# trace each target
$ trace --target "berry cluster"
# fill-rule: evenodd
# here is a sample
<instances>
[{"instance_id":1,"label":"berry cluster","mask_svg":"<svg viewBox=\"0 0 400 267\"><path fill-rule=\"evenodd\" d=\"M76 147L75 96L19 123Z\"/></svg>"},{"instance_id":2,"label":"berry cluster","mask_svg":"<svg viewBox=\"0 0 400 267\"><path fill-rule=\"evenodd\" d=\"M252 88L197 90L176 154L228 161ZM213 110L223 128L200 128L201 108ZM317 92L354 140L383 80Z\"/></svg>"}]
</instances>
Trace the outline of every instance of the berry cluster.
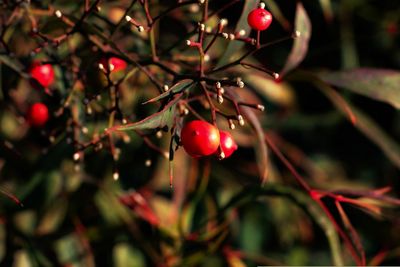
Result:
<instances>
[{"instance_id":1,"label":"berry cluster","mask_svg":"<svg viewBox=\"0 0 400 267\"><path fill-rule=\"evenodd\" d=\"M226 131L220 131L213 125L207 122L199 120L193 120L185 125L182 130L181 135L182 144L186 152L190 155L195 158L217 154L218 147L221 147L222 153L219 153L218 157L225 158L230 157L235 150L237 149L237 145L233 139L230 133Z\"/></svg>"},{"instance_id":2,"label":"berry cluster","mask_svg":"<svg viewBox=\"0 0 400 267\"><path fill-rule=\"evenodd\" d=\"M38 61L34 61L31 66L29 70L30 76L35 80L46 90L53 84L55 79L55 75L54 70L51 64L43 64ZM43 127L49 119L49 114L48 107L43 103L39 102L30 106L26 116L28 121L32 126L37 127Z\"/></svg>"}]
</instances>

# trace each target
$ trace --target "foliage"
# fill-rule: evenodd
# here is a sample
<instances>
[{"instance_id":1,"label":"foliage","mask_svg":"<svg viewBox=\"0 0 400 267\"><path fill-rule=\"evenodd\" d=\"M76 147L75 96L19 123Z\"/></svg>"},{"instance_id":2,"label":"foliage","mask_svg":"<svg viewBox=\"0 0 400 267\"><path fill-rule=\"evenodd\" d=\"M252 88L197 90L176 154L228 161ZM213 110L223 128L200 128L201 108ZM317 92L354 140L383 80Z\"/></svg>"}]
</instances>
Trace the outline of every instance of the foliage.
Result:
<instances>
[{"instance_id":1,"label":"foliage","mask_svg":"<svg viewBox=\"0 0 400 267\"><path fill-rule=\"evenodd\" d=\"M266 7L273 15L272 27L262 32L251 31L247 23L247 14L261 3L251 0L216 1L210 0L157 1L153 0L18 1L2 0L0 7L0 266L245 266L268 265L393 265L399 262L400 250L398 227L400 148L399 108L400 92L399 4L394 1L265 1ZM230 133L240 147L231 157L224 159L220 148L216 155L198 159L190 158L181 147L180 132L185 123L195 119L205 120ZM31 126L25 114L35 102L46 103L51 117L42 128ZM56 81L46 88L32 76L30 68L38 62L52 65Z\"/></svg>"}]
</instances>

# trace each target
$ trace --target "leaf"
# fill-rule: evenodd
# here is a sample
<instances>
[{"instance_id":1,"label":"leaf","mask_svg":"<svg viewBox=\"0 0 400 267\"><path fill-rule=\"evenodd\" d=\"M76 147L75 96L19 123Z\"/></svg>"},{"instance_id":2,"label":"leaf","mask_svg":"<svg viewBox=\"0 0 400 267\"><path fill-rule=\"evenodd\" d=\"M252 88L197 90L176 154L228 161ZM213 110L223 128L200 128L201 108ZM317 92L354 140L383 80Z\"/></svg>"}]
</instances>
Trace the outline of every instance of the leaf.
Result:
<instances>
[{"instance_id":1,"label":"leaf","mask_svg":"<svg viewBox=\"0 0 400 267\"><path fill-rule=\"evenodd\" d=\"M329 244L331 251L333 265L338 266L343 266L342 252L339 237L335 229L334 223L324 211L319 204L309 197L309 195L299 190L289 187L276 184L270 183L264 186L265 187L255 186L244 188L238 193L232 197L230 199L220 210L219 214L223 214L234 208L238 208L239 206L243 206L247 203L253 203L257 199L264 196L278 196L285 197L300 207L306 210L315 223L319 225L324 232Z\"/></svg>"},{"instance_id":2,"label":"leaf","mask_svg":"<svg viewBox=\"0 0 400 267\"><path fill-rule=\"evenodd\" d=\"M319 78L329 84L340 87L376 100L383 101L391 105L400 110L400 92L399 88L400 84L400 72L398 71L386 69L362 68L335 72L324 72L317 74Z\"/></svg>"},{"instance_id":3,"label":"leaf","mask_svg":"<svg viewBox=\"0 0 400 267\"><path fill-rule=\"evenodd\" d=\"M128 207L133 210L133 212L151 224L155 226L159 226L160 222L157 216L144 197L138 192L134 191L132 192L124 195L120 197L119 198L120 202Z\"/></svg>"},{"instance_id":4,"label":"leaf","mask_svg":"<svg viewBox=\"0 0 400 267\"><path fill-rule=\"evenodd\" d=\"M175 95L174 99L169 102L162 110L138 122L133 123L114 127L109 129L109 131L117 131L138 130L147 130L159 128L164 128L162 127L168 126L169 129L173 123L175 117L176 105L180 99L183 93L178 93L180 94Z\"/></svg>"},{"instance_id":5,"label":"leaf","mask_svg":"<svg viewBox=\"0 0 400 267\"><path fill-rule=\"evenodd\" d=\"M115 245L113 249L114 266L119 267L142 267L146 266L146 262L142 252L137 249L136 249L127 243L120 243L116 245Z\"/></svg>"},{"instance_id":6,"label":"leaf","mask_svg":"<svg viewBox=\"0 0 400 267\"><path fill-rule=\"evenodd\" d=\"M295 31L296 37L294 41L294 44L286 62L283 68L280 73L280 79L290 71L298 66L302 62L306 55L308 50L309 41L311 36L312 27L308 16L302 4L299 2L296 9L295 26Z\"/></svg>"},{"instance_id":7,"label":"leaf","mask_svg":"<svg viewBox=\"0 0 400 267\"><path fill-rule=\"evenodd\" d=\"M285 82L277 82L268 77L264 75L260 75L260 74L249 71L245 72L244 79L248 85L260 94L267 100L282 106L287 107L292 107L295 102L295 96L293 88L289 84Z\"/></svg>"},{"instance_id":8,"label":"leaf","mask_svg":"<svg viewBox=\"0 0 400 267\"><path fill-rule=\"evenodd\" d=\"M354 106L344 100L334 89L327 85L323 83L316 83L317 87L323 92L342 113L349 114L348 118L349 118L352 122L360 131L380 148L387 157L394 165L400 169L400 145L390 136L385 132L381 129L379 125L363 112Z\"/></svg>"},{"instance_id":9,"label":"leaf","mask_svg":"<svg viewBox=\"0 0 400 267\"><path fill-rule=\"evenodd\" d=\"M331 0L319 0L321 6L325 19L328 23L332 22L333 18L333 13Z\"/></svg>"},{"instance_id":10,"label":"leaf","mask_svg":"<svg viewBox=\"0 0 400 267\"><path fill-rule=\"evenodd\" d=\"M268 150L266 144L264 140L264 132L260 123L254 112L251 108L242 106L241 105L240 109L243 114L251 124L256 133L257 143L255 147L256 158L262 183L266 182L268 175L269 166L268 159Z\"/></svg>"},{"instance_id":11,"label":"leaf","mask_svg":"<svg viewBox=\"0 0 400 267\"><path fill-rule=\"evenodd\" d=\"M55 199L53 203L51 203L49 207L46 208L45 212L39 222L36 229L36 234L41 235L46 235L55 232L64 220L67 213L67 200L66 202L64 198L59 198L61 199Z\"/></svg>"},{"instance_id":12,"label":"leaf","mask_svg":"<svg viewBox=\"0 0 400 267\"><path fill-rule=\"evenodd\" d=\"M265 3L272 14L274 19L281 24L281 25L285 30L289 31L291 27L291 25L290 23L283 14L280 8L275 1L271 0L267 1Z\"/></svg>"},{"instance_id":13,"label":"leaf","mask_svg":"<svg viewBox=\"0 0 400 267\"><path fill-rule=\"evenodd\" d=\"M243 10L235 29L235 32L242 30L245 30L246 34L241 37L245 38L249 36L251 32L251 31L250 27L247 22L247 17L250 12L257 7L258 1L249 0L245 0L244 3ZM221 57L216 65L214 69L216 69L227 64L228 63L234 61L235 56L237 52L241 50L245 45L245 42L229 42L224 54Z\"/></svg>"},{"instance_id":14,"label":"leaf","mask_svg":"<svg viewBox=\"0 0 400 267\"><path fill-rule=\"evenodd\" d=\"M23 66L18 60L10 58L9 56L1 55L0 56L0 61L15 71L22 77L28 79L30 78L30 74L29 76L25 71L24 73L24 68Z\"/></svg>"},{"instance_id":15,"label":"leaf","mask_svg":"<svg viewBox=\"0 0 400 267\"><path fill-rule=\"evenodd\" d=\"M362 245L361 240L358 234L347 215L342 207L341 203L339 201L335 201L335 203L336 207L344 225L350 236L355 248L359 254L362 265L365 265L365 253Z\"/></svg>"},{"instance_id":16,"label":"leaf","mask_svg":"<svg viewBox=\"0 0 400 267\"><path fill-rule=\"evenodd\" d=\"M143 104L152 103L168 97L181 92L185 90L185 89L189 89L194 83L193 80L189 79L185 79L180 81L173 86L167 91L154 98L151 99L143 103Z\"/></svg>"}]
</instances>

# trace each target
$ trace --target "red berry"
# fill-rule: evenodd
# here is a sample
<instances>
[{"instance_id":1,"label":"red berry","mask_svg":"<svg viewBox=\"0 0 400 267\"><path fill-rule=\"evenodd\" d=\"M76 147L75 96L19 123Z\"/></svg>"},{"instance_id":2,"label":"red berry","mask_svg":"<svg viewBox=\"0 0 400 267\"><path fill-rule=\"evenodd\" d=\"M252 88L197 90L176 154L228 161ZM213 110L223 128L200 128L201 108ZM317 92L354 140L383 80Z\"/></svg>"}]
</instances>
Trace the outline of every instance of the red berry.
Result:
<instances>
[{"instance_id":1,"label":"red berry","mask_svg":"<svg viewBox=\"0 0 400 267\"><path fill-rule=\"evenodd\" d=\"M127 63L123 60L119 58L115 57L111 57L109 60L109 64L114 66L113 70L111 71L118 71L123 70L127 67Z\"/></svg>"},{"instance_id":2,"label":"red berry","mask_svg":"<svg viewBox=\"0 0 400 267\"><path fill-rule=\"evenodd\" d=\"M42 86L46 88L51 85L54 81L54 77L55 77L54 71L52 65L48 64L43 64L43 65L38 62L34 62L30 69L30 73L33 78L39 82Z\"/></svg>"},{"instance_id":3,"label":"red berry","mask_svg":"<svg viewBox=\"0 0 400 267\"><path fill-rule=\"evenodd\" d=\"M229 157L234 153L232 152L236 151L238 147L236 143L229 132L225 131L220 131L220 144L221 148L224 153L226 159L227 158Z\"/></svg>"},{"instance_id":4,"label":"red berry","mask_svg":"<svg viewBox=\"0 0 400 267\"><path fill-rule=\"evenodd\" d=\"M258 8L251 11L248 15L248 16L247 20L250 27L255 30L260 31L266 30L270 25L272 21L272 17L271 13L266 10L262 8Z\"/></svg>"},{"instance_id":5,"label":"red berry","mask_svg":"<svg viewBox=\"0 0 400 267\"><path fill-rule=\"evenodd\" d=\"M36 127L40 127L44 125L47 121L49 117L48 109L46 105L42 103L35 103L30 107L28 111L27 118L30 124Z\"/></svg>"},{"instance_id":6,"label":"red berry","mask_svg":"<svg viewBox=\"0 0 400 267\"><path fill-rule=\"evenodd\" d=\"M186 124L183 128L181 132L181 139L183 146L185 150L190 156L194 157L198 157L207 156L212 154L216 152L219 146L220 140L219 130L211 124L207 122L199 120L195 120Z\"/></svg>"}]
</instances>

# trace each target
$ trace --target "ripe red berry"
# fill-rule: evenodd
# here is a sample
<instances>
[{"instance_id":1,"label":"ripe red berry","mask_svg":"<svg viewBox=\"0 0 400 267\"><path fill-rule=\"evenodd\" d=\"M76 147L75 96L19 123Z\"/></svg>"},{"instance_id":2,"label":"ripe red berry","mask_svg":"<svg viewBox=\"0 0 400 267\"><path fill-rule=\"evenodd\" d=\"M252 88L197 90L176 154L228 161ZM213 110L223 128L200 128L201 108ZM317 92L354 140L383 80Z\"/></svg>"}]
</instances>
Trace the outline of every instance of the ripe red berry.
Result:
<instances>
[{"instance_id":1,"label":"ripe red berry","mask_svg":"<svg viewBox=\"0 0 400 267\"><path fill-rule=\"evenodd\" d=\"M40 127L44 125L47 121L49 117L48 109L46 105L42 103L34 103L29 109L27 115L27 119L30 124L36 127Z\"/></svg>"},{"instance_id":2,"label":"ripe red berry","mask_svg":"<svg viewBox=\"0 0 400 267\"><path fill-rule=\"evenodd\" d=\"M118 71L123 70L127 67L127 63L123 60L119 58L115 57L111 57L109 60L109 64L114 66L112 67L114 67L112 71Z\"/></svg>"},{"instance_id":3,"label":"ripe red berry","mask_svg":"<svg viewBox=\"0 0 400 267\"><path fill-rule=\"evenodd\" d=\"M224 153L226 159L227 158L229 157L234 153L232 152L236 151L238 147L236 143L229 132L225 131L220 131L220 144L221 148Z\"/></svg>"},{"instance_id":4,"label":"ripe red berry","mask_svg":"<svg viewBox=\"0 0 400 267\"><path fill-rule=\"evenodd\" d=\"M266 10L262 8L258 8L251 11L248 15L247 20L250 27L255 30L260 31L266 30L270 25L272 21L272 17L271 13Z\"/></svg>"},{"instance_id":5,"label":"ripe red berry","mask_svg":"<svg viewBox=\"0 0 400 267\"><path fill-rule=\"evenodd\" d=\"M31 67L30 69L30 73L33 78L39 82L42 86L46 88L51 85L54 81L54 77L55 77L54 71L52 65L48 64L42 64L38 62L34 62Z\"/></svg>"},{"instance_id":6,"label":"ripe red berry","mask_svg":"<svg viewBox=\"0 0 400 267\"><path fill-rule=\"evenodd\" d=\"M220 142L220 138L219 131L216 127L209 123L204 121L199 120L195 120L186 124L183 128L181 132L181 138L182 144L185 150L190 156L194 157L198 157L207 156L212 154L216 152L219 146Z\"/></svg>"}]
</instances>

